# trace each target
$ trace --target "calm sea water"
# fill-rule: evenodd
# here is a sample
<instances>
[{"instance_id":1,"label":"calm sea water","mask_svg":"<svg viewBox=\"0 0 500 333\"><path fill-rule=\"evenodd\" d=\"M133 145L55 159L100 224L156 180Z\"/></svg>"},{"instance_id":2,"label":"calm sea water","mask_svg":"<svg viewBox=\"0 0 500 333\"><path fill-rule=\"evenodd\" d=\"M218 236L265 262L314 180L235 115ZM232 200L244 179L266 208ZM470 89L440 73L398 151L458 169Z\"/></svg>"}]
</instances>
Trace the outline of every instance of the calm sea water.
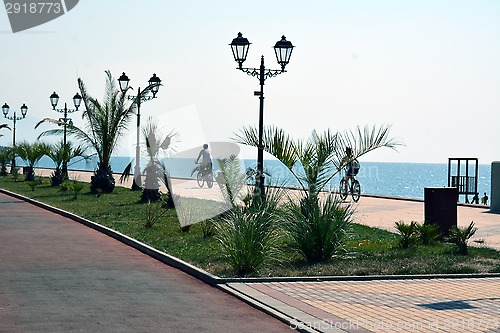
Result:
<instances>
[{"instance_id":1,"label":"calm sea water","mask_svg":"<svg viewBox=\"0 0 500 333\"><path fill-rule=\"evenodd\" d=\"M363 193L411 198L423 198L425 187L447 187L448 164L406 163L363 162L357 178L361 184ZM270 161L266 160L264 165L271 177L266 178L274 184L293 186L298 185L287 169L278 161ZM172 176L187 178L191 177L191 172L195 166L194 159L166 159L165 162ZM481 197L484 192L490 195L491 165L478 165L478 191ZM87 163L78 159L69 163L69 169L80 170L95 170L98 161L94 159ZM130 161L129 157L112 157L111 164L114 172L122 172ZM45 156L36 166L54 168L53 162ZM255 160L243 160L244 168L257 166ZM336 175L329 186L333 189L337 187L340 180L340 175ZM469 174L474 176L474 167L469 166ZM465 166L461 167L461 174L465 175ZM21 160L18 165L23 165ZM145 166L145 160L141 165ZM217 170L217 164L213 168Z\"/></svg>"}]
</instances>

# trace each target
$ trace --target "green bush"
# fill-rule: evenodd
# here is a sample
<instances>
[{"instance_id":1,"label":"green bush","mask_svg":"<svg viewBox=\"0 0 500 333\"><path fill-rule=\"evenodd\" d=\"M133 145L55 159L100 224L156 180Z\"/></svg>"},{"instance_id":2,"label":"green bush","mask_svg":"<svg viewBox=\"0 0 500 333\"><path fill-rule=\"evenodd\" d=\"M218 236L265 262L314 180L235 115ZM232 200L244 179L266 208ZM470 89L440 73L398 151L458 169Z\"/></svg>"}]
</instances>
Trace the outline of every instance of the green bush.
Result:
<instances>
[{"instance_id":1,"label":"green bush","mask_svg":"<svg viewBox=\"0 0 500 333\"><path fill-rule=\"evenodd\" d=\"M406 224L401 220L395 223L395 228L399 233L401 237L398 244L400 248L406 249L417 243L418 238L417 229L417 221L411 221L410 224Z\"/></svg>"},{"instance_id":2,"label":"green bush","mask_svg":"<svg viewBox=\"0 0 500 333\"><path fill-rule=\"evenodd\" d=\"M72 198L77 199L79 193L83 190L84 186L84 184L82 183L75 182L70 186L70 190L73 192L74 197Z\"/></svg>"},{"instance_id":3,"label":"green bush","mask_svg":"<svg viewBox=\"0 0 500 333\"><path fill-rule=\"evenodd\" d=\"M215 224L215 236L221 244L225 255L235 274L239 276L245 276L256 272L262 267L269 264L282 261L282 253L279 248L280 241L282 237L283 233L278 230L282 217L278 205L283 195L287 192L282 189L268 190L266 199L262 200L259 196L254 196L248 206L242 207L236 207L222 215L222 219L219 223Z\"/></svg>"},{"instance_id":4,"label":"green bush","mask_svg":"<svg viewBox=\"0 0 500 333\"><path fill-rule=\"evenodd\" d=\"M294 201L290 201L287 207L288 221L287 226L287 230L293 241L292 246L309 262L318 262L331 259L333 255L343 249L351 229L353 210L348 206L342 206L335 196L330 194L325 201L321 201L316 197L306 196L301 199L299 203Z\"/></svg>"},{"instance_id":5,"label":"green bush","mask_svg":"<svg viewBox=\"0 0 500 333\"><path fill-rule=\"evenodd\" d=\"M430 224L425 224L425 223L421 225L417 223L416 229L418 240L422 245L428 245L434 243L441 235L440 229L438 225Z\"/></svg>"},{"instance_id":6,"label":"green bush","mask_svg":"<svg viewBox=\"0 0 500 333\"><path fill-rule=\"evenodd\" d=\"M38 179L30 180L32 181L27 181L28 186L30 187L32 191L34 191L36 186L40 185L41 183L42 185L42 179L40 176Z\"/></svg>"},{"instance_id":7,"label":"green bush","mask_svg":"<svg viewBox=\"0 0 500 333\"><path fill-rule=\"evenodd\" d=\"M234 272L239 276L245 276L253 273L257 271L264 265L279 259L279 252L276 245L280 234L274 232L274 216L269 212L265 211L249 211L242 208L240 209L234 209L223 221L216 224L216 237L220 242L227 258Z\"/></svg>"},{"instance_id":8,"label":"green bush","mask_svg":"<svg viewBox=\"0 0 500 333\"><path fill-rule=\"evenodd\" d=\"M146 217L145 228L152 228L154 224L158 222L161 218L167 214L168 210L164 201L160 197L160 200L153 203L150 199L146 205ZM184 232L189 231L189 226L183 229L182 225L180 229Z\"/></svg>"},{"instance_id":9,"label":"green bush","mask_svg":"<svg viewBox=\"0 0 500 333\"><path fill-rule=\"evenodd\" d=\"M476 233L477 229L474 225L473 221L466 227L458 227L454 226L450 229L450 233L446 240L456 245L459 253L464 255L468 255L468 240Z\"/></svg>"}]
</instances>

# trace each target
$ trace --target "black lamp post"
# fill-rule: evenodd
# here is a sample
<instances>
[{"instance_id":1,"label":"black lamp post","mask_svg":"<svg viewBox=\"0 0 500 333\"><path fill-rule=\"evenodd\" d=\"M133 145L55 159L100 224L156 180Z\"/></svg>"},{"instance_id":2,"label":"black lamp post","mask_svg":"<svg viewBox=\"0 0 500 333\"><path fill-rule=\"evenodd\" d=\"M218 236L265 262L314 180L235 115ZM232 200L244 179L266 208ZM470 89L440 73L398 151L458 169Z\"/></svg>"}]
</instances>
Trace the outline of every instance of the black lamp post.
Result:
<instances>
[{"instance_id":1,"label":"black lamp post","mask_svg":"<svg viewBox=\"0 0 500 333\"><path fill-rule=\"evenodd\" d=\"M138 190L142 189L141 171L140 162L140 111L141 103L151 100L155 98L161 84L161 79L154 74L149 80L147 88L142 91L139 86L136 96L127 96L127 99L131 100L137 104L137 127L136 148L136 152L134 172L134 177L132 186L131 190ZM121 92L124 93L129 89L129 79L123 71L118 80L120 87ZM152 96L148 95L149 90L152 92Z\"/></svg>"},{"instance_id":2,"label":"black lamp post","mask_svg":"<svg viewBox=\"0 0 500 333\"><path fill-rule=\"evenodd\" d=\"M64 123L63 126L64 126L63 143L64 149L66 149L67 139L67 127L68 123L71 127L73 124L72 119L67 117L68 113L73 113L77 111L81 104L82 98L77 92L73 98L73 102L76 109L68 109L66 102L63 109L56 109L59 99L59 97L55 91L54 93L50 95L50 102L54 110L65 115L61 118L59 118L59 121ZM62 172L64 179L68 179L67 163L66 159L63 159Z\"/></svg>"},{"instance_id":3,"label":"black lamp post","mask_svg":"<svg viewBox=\"0 0 500 333\"><path fill-rule=\"evenodd\" d=\"M8 119L13 121L13 146L15 149L16 145L16 122L19 120L24 119L27 113L28 109L28 108L23 102L23 104L20 108L22 117L20 117L16 116L16 111L14 111L13 116L8 116L9 111L10 109L9 104L8 106L6 102L2 107L2 111L4 115L4 117ZM12 173L16 166L15 161L15 154L14 154L11 165L11 170L10 172Z\"/></svg>"},{"instance_id":4,"label":"black lamp post","mask_svg":"<svg viewBox=\"0 0 500 333\"><path fill-rule=\"evenodd\" d=\"M260 91L255 91L254 95L259 97L260 101L259 114L259 140L258 147L257 170L256 183L255 187L261 197L265 197L264 175L263 168L263 119L264 97L264 83L267 78L274 77L285 72L285 67L289 62L292 51L294 47L291 42L287 41L285 36L282 36L281 40L276 43L274 48L278 64L281 64L281 70L276 70L266 69L264 63L264 56L261 57L261 63L259 68L243 68L242 65L246 59L248 52L250 43L247 38L244 38L240 32L237 37L233 39L230 45L232 49L233 55L235 60L239 65L238 69L250 75L259 79L260 87Z\"/></svg>"}]
</instances>

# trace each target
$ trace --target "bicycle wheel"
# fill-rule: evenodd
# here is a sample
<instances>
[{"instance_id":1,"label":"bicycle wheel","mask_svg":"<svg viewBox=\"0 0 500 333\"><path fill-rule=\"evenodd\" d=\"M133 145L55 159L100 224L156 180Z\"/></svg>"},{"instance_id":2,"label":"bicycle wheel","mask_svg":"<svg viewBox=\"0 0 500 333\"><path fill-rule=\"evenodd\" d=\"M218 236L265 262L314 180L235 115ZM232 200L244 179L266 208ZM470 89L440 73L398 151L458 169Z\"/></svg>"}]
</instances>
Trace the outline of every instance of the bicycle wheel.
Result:
<instances>
[{"instance_id":1,"label":"bicycle wheel","mask_svg":"<svg viewBox=\"0 0 500 333\"><path fill-rule=\"evenodd\" d=\"M342 178L340 182L339 190L339 194L341 199L344 200L347 198L348 192L348 184L345 179L346 178Z\"/></svg>"},{"instance_id":2,"label":"bicycle wheel","mask_svg":"<svg viewBox=\"0 0 500 333\"><path fill-rule=\"evenodd\" d=\"M208 188L212 188L213 186L213 173L211 172L209 173L204 177L206 177L205 180L208 187Z\"/></svg>"},{"instance_id":3,"label":"bicycle wheel","mask_svg":"<svg viewBox=\"0 0 500 333\"><path fill-rule=\"evenodd\" d=\"M354 202L358 202L360 197L361 191L360 183L357 180L353 180L351 187L351 195Z\"/></svg>"},{"instance_id":4,"label":"bicycle wheel","mask_svg":"<svg viewBox=\"0 0 500 333\"><path fill-rule=\"evenodd\" d=\"M203 175L201 171L198 171L197 176L197 182L199 187L202 188L204 184L204 179Z\"/></svg>"}]
</instances>

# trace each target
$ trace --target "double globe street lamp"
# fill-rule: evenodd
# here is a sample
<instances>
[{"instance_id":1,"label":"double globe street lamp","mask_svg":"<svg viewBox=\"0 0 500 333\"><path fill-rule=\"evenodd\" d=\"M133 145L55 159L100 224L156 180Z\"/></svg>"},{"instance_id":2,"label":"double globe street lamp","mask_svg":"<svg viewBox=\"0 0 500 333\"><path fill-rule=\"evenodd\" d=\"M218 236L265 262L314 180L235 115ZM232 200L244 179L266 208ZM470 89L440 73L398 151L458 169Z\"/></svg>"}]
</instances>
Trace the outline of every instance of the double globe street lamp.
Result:
<instances>
[{"instance_id":1,"label":"double globe street lamp","mask_svg":"<svg viewBox=\"0 0 500 333\"><path fill-rule=\"evenodd\" d=\"M127 99L130 100L137 105L137 124L136 151L134 173L134 177L132 186L131 190L138 190L142 189L141 171L140 162L140 111L141 103L154 99L159 90L161 83L161 79L154 74L149 80L148 85L145 89L141 91L140 86L137 91L137 95L127 96ZM129 82L130 80L127 75L123 72L118 80L120 87L121 92L125 94L129 88ZM147 94L151 91L152 96Z\"/></svg>"},{"instance_id":2,"label":"double globe street lamp","mask_svg":"<svg viewBox=\"0 0 500 333\"><path fill-rule=\"evenodd\" d=\"M260 91L255 91L254 95L259 97L260 101L259 114L259 141L258 146L257 169L256 181L255 188L262 198L265 197L264 175L263 166L263 119L264 97L264 83L267 78L274 77L285 72L285 66L288 64L294 47L290 41L287 41L285 35L275 44L274 49L278 64L281 65L281 70L276 70L266 69L264 63L264 56L261 56L261 63L259 68L243 68L242 65L246 58L248 53L249 47L251 43L239 32L236 38L233 39L230 45L233 53L234 59L238 64L238 69L251 76L259 78L260 87Z\"/></svg>"},{"instance_id":3,"label":"double globe street lamp","mask_svg":"<svg viewBox=\"0 0 500 333\"><path fill-rule=\"evenodd\" d=\"M50 95L50 100L53 110L63 114L63 118L59 118L59 122L62 122L64 127L63 140L63 146L66 150L67 140L67 125L73 126L72 118L68 118L68 113L70 114L76 112L81 105L82 97L77 92L73 98L73 102L76 109L68 109L66 102L63 109L56 109L59 100L59 96L56 92L52 92L54 93ZM68 179L67 162L69 162L65 159L63 159L62 172L64 179Z\"/></svg>"},{"instance_id":4,"label":"double globe street lamp","mask_svg":"<svg viewBox=\"0 0 500 333\"><path fill-rule=\"evenodd\" d=\"M14 111L13 116L8 116L8 115L10 108L9 106L6 102L2 107L2 111L4 115L4 117L12 121L13 121L13 146L15 149L16 145L16 122L25 118L28 110L28 108L23 102L23 104L20 108L22 117L18 117L16 114L16 111ZM11 168L11 173L13 173L13 171L16 167L15 158L15 154L14 154L12 159Z\"/></svg>"}]
</instances>

